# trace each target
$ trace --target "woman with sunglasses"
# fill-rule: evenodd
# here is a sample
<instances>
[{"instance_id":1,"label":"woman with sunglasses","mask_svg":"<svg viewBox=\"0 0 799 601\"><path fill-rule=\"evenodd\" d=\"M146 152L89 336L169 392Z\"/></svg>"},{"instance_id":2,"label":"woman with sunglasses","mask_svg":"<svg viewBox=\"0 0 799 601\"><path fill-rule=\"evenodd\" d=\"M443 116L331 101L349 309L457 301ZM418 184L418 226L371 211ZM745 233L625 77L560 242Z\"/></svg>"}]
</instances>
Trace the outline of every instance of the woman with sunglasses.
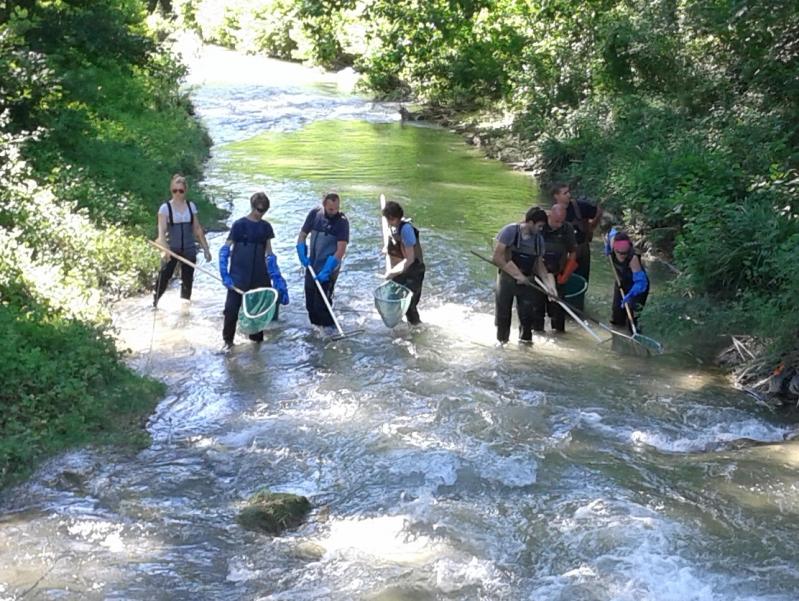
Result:
<instances>
[{"instance_id":1,"label":"woman with sunglasses","mask_svg":"<svg viewBox=\"0 0 799 601\"><path fill-rule=\"evenodd\" d=\"M187 186L186 178L179 174L172 176L170 188L172 196L170 200L162 204L158 212L158 244L196 264L197 246L198 240L203 250L205 259L210 262L212 258L207 240L197 215L197 209L194 203L186 200ZM156 307L160 298L165 292L179 259L167 255L162 260L162 264L156 281L153 306ZM194 269L184 263L181 267L181 298L189 302L191 297L194 273Z\"/></svg>"},{"instance_id":2,"label":"woman with sunglasses","mask_svg":"<svg viewBox=\"0 0 799 601\"><path fill-rule=\"evenodd\" d=\"M605 251L610 257L618 278L614 278L614 285L611 324L622 327L630 328L629 322L625 305L629 307L638 330L638 315L645 305L649 292L649 280L641 262L640 255L636 253L628 234L624 232L617 232L614 227L609 233L606 239ZM620 291L619 280L624 293Z\"/></svg>"},{"instance_id":3,"label":"woman with sunglasses","mask_svg":"<svg viewBox=\"0 0 799 601\"><path fill-rule=\"evenodd\" d=\"M226 240L219 253L219 271L224 285L228 288L224 312L223 340L226 350L233 346L239 313L243 300L241 295L233 289L235 287L245 292L256 288L272 287L278 292L280 304L289 304L287 285L277 265L277 258L272 251L271 240L275 237L272 225L263 218L270 206L269 198L262 192L257 192L250 197L251 210L249 214L235 221ZM255 342L262 342L264 335L262 331L248 337Z\"/></svg>"}]
</instances>

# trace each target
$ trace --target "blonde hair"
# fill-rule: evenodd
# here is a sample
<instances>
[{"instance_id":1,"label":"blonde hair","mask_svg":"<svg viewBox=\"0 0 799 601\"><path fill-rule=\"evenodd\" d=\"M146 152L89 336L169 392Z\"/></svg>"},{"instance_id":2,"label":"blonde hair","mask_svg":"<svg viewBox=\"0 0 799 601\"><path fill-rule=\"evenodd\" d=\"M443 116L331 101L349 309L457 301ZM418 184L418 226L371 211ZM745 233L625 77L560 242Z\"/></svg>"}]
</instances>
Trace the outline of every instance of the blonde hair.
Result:
<instances>
[{"instance_id":1,"label":"blonde hair","mask_svg":"<svg viewBox=\"0 0 799 601\"><path fill-rule=\"evenodd\" d=\"M177 183L181 183L187 190L188 186L186 178L181 174L174 174L171 179L170 184L170 188Z\"/></svg>"}]
</instances>

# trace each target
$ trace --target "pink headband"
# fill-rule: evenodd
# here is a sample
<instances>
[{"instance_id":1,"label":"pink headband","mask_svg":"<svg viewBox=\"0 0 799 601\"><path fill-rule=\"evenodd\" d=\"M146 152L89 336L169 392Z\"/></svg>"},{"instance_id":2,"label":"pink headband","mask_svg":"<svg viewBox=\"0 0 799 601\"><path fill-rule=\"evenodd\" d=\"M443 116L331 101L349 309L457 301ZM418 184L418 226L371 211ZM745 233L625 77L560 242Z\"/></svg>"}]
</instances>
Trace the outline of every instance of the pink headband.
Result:
<instances>
[{"instance_id":1,"label":"pink headband","mask_svg":"<svg viewBox=\"0 0 799 601\"><path fill-rule=\"evenodd\" d=\"M621 252L625 252L630 250L631 246L631 242L628 240L617 240L619 241L614 241L613 245L613 249Z\"/></svg>"}]
</instances>

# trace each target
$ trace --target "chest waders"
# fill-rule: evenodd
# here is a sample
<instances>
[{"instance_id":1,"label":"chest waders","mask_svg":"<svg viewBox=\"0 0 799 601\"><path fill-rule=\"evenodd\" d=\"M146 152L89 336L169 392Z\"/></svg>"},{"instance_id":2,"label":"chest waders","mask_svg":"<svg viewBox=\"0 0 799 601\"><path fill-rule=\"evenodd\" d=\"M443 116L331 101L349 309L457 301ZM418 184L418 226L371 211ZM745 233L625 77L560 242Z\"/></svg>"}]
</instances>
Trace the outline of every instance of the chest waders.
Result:
<instances>
[{"instance_id":1,"label":"chest waders","mask_svg":"<svg viewBox=\"0 0 799 601\"><path fill-rule=\"evenodd\" d=\"M189 260L193 264L196 260L196 242L193 231L194 215L189 202L187 200L187 207L190 218L189 222L175 223L171 201L167 201L166 205L168 210L168 216L166 234L170 251ZM175 271L179 260L172 256L168 260L163 261L157 277L155 285L153 306L157 306L159 299L164 293ZM180 266L181 288L181 298L190 301L193 285L194 268L186 264Z\"/></svg>"},{"instance_id":2,"label":"chest waders","mask_svg":"<svg viewBox=\"0 0 799 601\"><path fill-rule=\"evenodd\" d=\"M325 228L311 230L311 243L309 249L309 257L311 269L306 270L304 287L305 291L306 308L312 324L324 327L334 326L335 322L327 306L332 300L334 287L339 271L335 271L327 282L322 283L319 287L311 272L318 273L322 270L328 257L335 254L338 242L337 237L331 232L332 226L330 219L326 219ZM326 298L322 298L321 286ZM321 214L324 218L324 209L320 209Z\"/></svg>"}]
</instances>

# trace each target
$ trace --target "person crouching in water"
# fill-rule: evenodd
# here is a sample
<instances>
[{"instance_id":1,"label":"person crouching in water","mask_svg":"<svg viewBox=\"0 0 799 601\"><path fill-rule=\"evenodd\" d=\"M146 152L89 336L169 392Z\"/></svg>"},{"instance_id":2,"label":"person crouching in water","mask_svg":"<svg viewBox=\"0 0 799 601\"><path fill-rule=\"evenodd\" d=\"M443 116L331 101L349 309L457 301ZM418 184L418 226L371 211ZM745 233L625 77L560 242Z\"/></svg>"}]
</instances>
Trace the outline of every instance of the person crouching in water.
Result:
<instances>
[{"instance_id":1,"label":"person crouching in water","mask_svg":"<svg viewBox=\"0 0 799 601\"><path fill-rule=\"evenodd\" d=\"M635 250L627 233L623 232L616 232L615 228L609 233L606 243L606 254L610 255L612 263L618 277L614 278L611 324L632 330L625 306L629 307L637 330L638 330L638 315L645 305L649 292L649 280L641 262L640 255ZM621 281L621 290L619 285Z\"/></svg>"},{"instance_id":2,"label":"person crouching in water","mask_svg":"<svg viewBox=\"0 0 799 601\"><path fill-rule=\"evenodd\" d=\"M219 269L224 285L228 288L224 312L223 340L226 348L232 347L240 309L242 304L242 295L233 289L235 287L245 292L256 288L273 287L278 293L279 303L284 305L289 303L287 286L277 264L277 257L272 253L271 241L274 237L274 231L270 223L262 218L270 207L270 201L265 193L257 192L250 199L251 210L248 215L235 221L226 240L219 253ZM249 335L250 339L257 342L263 341L263 331Z\"/></svg>"},{"instance_id":3,"label":"person crouching in water","mask_svg":"<svg viewBox=\"0 0 799 601\"><path fill-rule=\"evenodd\" d=\"M421 323L417 307L421 294L425 271L425 266L419 238L419 232L409 220L405 220L402 206L395 201L388 201L383 209L382 214L387 220L390 230L387 251L390 260L391 268L385 275L385 279L391 279L395 282L404 286L412 291L412 300L406 312L407 321L411 325L417 325Z\"/></svg>"},{"instance_id":4,"label":"person crouching in water","mask_svg":"<svg viewBox=\"0 0 799 601\"><path fill-rule=\"evenodd\" d=\"M532 207L527 211L523 222L509 224L502 228L496 238L496 245L493 255L493 261L499 269L497 279L495 299L495 321L498 342L501 346L508 342L512 318L512 305L515 297L519 323L519 341L531 345L535 306L534 300L537 290L528 284L532 276L537 275L554 291L554 281L551 275L547 273L542 259L545 247L541 232L547 220L546 212L538 207Z\"/></svg>"},{"instance_id":5,"label":"person crouching in water","mask_svg":"<svg viewBox=\"0 0 799 601\"><path fill-rule=\"evenodd\" d=\"M308 214L298 236L296 248L299 261L306 270L304 287L307 311L312 324L329 330L335 327L335 323L311 275L311 266L328 300L332 304L333 291L339 274L339 270L349 241L349 223L344 213L340 212L340 196L335 193L327 193L323 199L322 206L311 210ZM310 244L305 242L310 234Z\"/></svg>"}]
</instances>

